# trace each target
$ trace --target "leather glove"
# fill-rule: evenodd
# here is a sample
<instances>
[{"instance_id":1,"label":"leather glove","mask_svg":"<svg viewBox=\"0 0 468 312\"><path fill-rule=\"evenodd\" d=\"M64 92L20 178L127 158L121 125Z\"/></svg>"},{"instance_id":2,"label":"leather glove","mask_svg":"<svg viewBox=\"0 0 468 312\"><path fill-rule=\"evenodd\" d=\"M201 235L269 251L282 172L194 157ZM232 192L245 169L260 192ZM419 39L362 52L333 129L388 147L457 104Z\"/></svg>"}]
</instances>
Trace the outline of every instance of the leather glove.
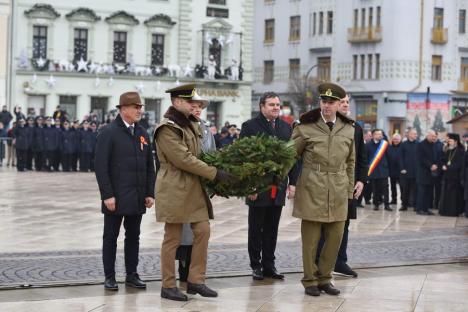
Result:
<instances>
[{"instance_id":1,"label":"leather glove","mask_svg":"<svg viewBox=\"0 0 468 312\"><path fill-rule=\"evenodd\" d=\"M216 175L215 180L222 182L234 182L236 179L237 178L233 175L221 169L217 169L217 171Z\"/></svg>"}]
</instances>

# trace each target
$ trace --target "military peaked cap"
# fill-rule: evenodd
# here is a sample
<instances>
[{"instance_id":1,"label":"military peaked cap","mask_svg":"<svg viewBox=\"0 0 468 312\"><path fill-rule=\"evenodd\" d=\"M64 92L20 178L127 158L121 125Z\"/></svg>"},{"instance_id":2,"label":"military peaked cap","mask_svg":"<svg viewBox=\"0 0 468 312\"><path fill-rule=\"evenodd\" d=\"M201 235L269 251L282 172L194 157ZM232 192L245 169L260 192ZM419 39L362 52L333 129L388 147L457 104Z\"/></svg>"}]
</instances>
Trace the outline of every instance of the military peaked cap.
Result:
<instances>
[{"instance_id":1,"label":"military peaked cap","mask_svg":"<svg viewBox=\"0 0 468 312\"><path fill-rule=\"evenodd\" d=\"M340 100L344 98L346 95L346 91L340 86L336 84L330 83L323 83L318 86L318 87L319 96L324 99L328 98L336 100Z\"/></svg>"}]
</instances>

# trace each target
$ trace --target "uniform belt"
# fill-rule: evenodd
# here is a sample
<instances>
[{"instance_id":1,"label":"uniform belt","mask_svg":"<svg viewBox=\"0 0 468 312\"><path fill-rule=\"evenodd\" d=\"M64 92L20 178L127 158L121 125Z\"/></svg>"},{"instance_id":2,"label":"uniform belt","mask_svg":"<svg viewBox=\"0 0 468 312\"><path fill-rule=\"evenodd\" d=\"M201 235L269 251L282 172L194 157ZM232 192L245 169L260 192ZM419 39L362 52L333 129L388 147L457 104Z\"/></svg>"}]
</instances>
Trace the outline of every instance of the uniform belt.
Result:
<instances>
[{"instance_id":1,"label":"uniform belt","mask_svg":"<svg viewBox=\"0 0 468 312\"><path fill-rule=\"evenodd\" d=\"M345 164L338 167L327 166L319 164L304 164L303 166L304 168L308 168L319 172L323 172L336 173L342 171L344 171L346 168Z\"/></svg>"}]
</instances>

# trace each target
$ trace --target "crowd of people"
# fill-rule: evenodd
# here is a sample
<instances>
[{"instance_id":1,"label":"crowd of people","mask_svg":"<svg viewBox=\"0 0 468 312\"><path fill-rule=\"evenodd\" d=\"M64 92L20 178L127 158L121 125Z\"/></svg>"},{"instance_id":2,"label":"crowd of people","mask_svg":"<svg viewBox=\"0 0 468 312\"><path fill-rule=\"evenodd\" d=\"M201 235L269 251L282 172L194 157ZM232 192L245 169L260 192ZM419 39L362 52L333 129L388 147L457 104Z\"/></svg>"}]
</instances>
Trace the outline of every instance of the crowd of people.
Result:
<instances>
[{"instance_id":1,"label":"crowd of people","mask_svg":"<svg viewBox=\"0 0 468 312\"><path fill-rule=\"evenodd\" d=\"M400 211L405 211L412 208L420 215L433 215L432 209L438 210L439 214L443 216L458 216L464 213L468 219L468 133L461 136L456 133L448 133L442 142L438 137L438 133L432 130L428 131L424 139L420 141L416 129L409 128L406 133L404 139L396 132L389 140L381 129L375 129L365 133L366 148L368 159L371 159L383 140L389 141L388 147L382 155L381 160L369 177L369 181L359 202L359 206L363 207L362 202L364 198L366 204L372 204L377 211L382 203L385 210L392 211L391 205L396 205L399 192L401 202Z\"/></svg>"}]
</instances>

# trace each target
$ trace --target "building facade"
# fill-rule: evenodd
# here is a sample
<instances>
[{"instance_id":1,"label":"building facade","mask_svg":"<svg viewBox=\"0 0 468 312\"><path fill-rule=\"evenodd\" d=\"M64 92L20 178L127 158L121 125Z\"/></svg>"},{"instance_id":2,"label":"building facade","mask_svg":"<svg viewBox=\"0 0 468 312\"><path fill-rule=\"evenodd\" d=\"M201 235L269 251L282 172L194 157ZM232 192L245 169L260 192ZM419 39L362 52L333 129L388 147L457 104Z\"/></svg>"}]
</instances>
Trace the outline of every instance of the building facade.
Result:
<instances>
[{"instance_id":1,"label":"building facade","mask_svg":"<svg viewBox=\"0 0 468 312\"><path fill-rule=\"evenodd\" d=\"M170 99L164 91L179 84L196 82L200 93L211 101L205 117L217 127L227 121L239 123L250 116L253 27L253 0L232 1L228 0L130 0L102 1L81 0L70 2L51 0L40 3L28 0L15 1L14 20L14 48L12 54L14 65L12 80L12 105L18 105L30 114L51 115L58 105L65 109L71 118L81 119L92 112L102 117L118 103L119 95L126 91L139 91L151 121L158 122L170 105Z\"/></svg>"},{"instance_id":2,"label":"building facade","mask_svg":"<svg viewBox=\"0 0 468 312\"><path fill-rule=\"evenodd\" d=\"M466 12L468 8L468 0L445 1L435 0L408 1L402 0L385 1L381 0L277 0L256 2L254 57L254 96L268 89L275 90L286 95L295 81L307 82L307 90L311 84L327 81L340 83L351 95L353 116L367 128L379 127L392 134L396 132L403 133L407 127L415 127L422 136L427 129L434 129L442 133L450 129L446 122L467 110L468 84L468 36L466 27Z\"/></svg>"},{"instance_id":3,"label":"building facade","mask_svg":"<svg viewBox=\"0 0 468 312\"><path fill-rule=\"evenodd\" d=\"M8 88L10 67L8 62L10 51L10 24L11 4L9 0L0 0L0 106L6 105L8 100L7 92Z\"/></svg>"}]
</instances>

